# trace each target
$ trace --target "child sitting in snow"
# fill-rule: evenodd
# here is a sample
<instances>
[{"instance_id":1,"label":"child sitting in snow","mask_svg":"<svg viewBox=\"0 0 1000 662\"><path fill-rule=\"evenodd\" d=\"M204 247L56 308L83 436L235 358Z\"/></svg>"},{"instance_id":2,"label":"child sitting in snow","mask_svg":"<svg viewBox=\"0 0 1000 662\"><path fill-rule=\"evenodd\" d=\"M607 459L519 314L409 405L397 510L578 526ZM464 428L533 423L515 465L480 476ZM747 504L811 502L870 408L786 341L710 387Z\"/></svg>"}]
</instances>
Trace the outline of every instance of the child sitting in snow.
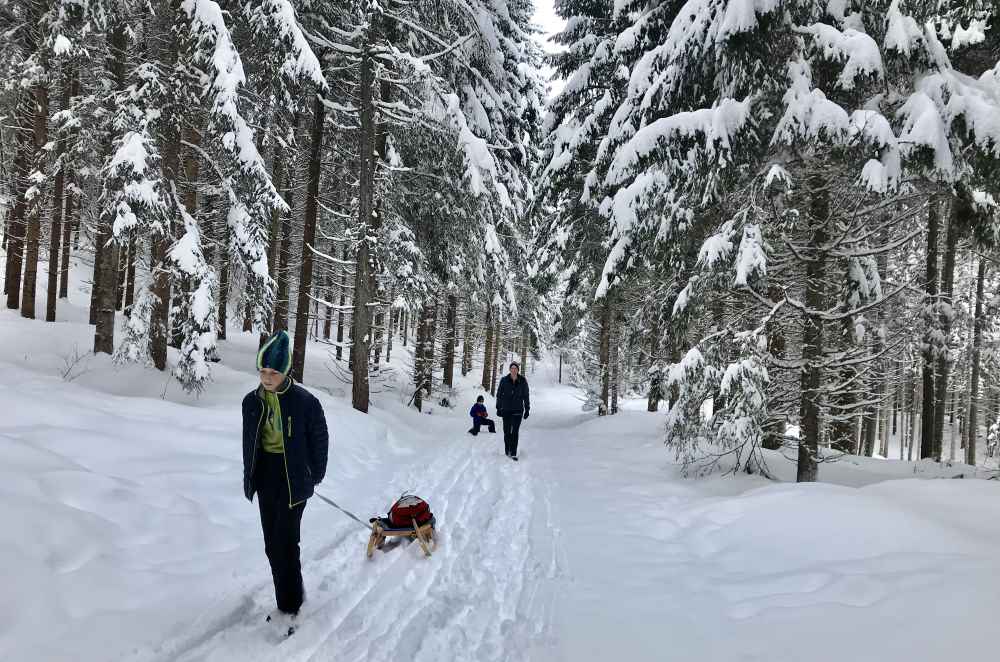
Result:
<instances>
[{"instance_id":1,"label":"child sitting in snow","mask_svg":"<svg viewBox=\"0 0 1000 662\"><path fill-rule=\"evenodd\" d=\"M489 419L487 410L484 404L484 397L481 395L477 397L477 401L470 411L470 415L473 420L473 426L468 432L473 435L478 435L481 426L486 425L491 433L495 433L495 422Z\"/></svg>"}]
</instances>

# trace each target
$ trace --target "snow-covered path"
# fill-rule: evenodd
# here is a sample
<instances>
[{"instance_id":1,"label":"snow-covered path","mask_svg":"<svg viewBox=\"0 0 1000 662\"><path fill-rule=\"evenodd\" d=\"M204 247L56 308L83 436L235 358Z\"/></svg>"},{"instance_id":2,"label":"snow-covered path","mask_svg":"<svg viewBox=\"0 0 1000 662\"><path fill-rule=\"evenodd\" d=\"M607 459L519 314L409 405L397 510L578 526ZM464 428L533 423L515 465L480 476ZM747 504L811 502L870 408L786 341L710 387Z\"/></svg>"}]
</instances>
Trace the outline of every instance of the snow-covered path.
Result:
<instances>
[{"instance_id":1,"label":"snow-covered path","mask_svg":"<svg viewBox=\"0 0 1000 662\"><path fill-rule=\"evenodd\" d=\"M362 558L368 533L316 499L309 503L310 519L304 526L305 535L315 536L316 529L333 522L339 533L317 548L305 545L303 569L309 596L300 616L301 626L293 638L279 641L276 630L260 622L273 602L273 592L268 579L254 594L201 631L166 645L148 659L177 660L331 660L384 660L399 659L437 661L445 659L492 660L526 659L526 650L544 624L525 617L532 612L532 588L539 572L530 555L529 529L534 497L529 475L498 453L495 436L473 440L462 432L429 455L429 463L414 458L399 475L382 477L387 485L413 487L432 501L440 527L438 549L430 560L424 558L417 545L398 547L390 544L370 562ZM370 490L383 493L386 503L398 494L373 481Z\"/></svg>"}]
</instances>

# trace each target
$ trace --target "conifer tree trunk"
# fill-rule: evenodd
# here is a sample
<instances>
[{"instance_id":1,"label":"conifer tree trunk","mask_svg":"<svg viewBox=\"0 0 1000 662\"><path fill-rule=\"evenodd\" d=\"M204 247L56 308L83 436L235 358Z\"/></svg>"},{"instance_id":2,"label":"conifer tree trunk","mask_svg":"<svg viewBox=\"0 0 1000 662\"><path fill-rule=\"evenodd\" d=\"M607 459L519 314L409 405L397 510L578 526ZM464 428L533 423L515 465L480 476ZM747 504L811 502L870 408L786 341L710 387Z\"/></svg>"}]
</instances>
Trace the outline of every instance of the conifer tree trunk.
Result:
<instances>
[{"instance_id":1,"label":"conifer tree trunk","mask_svg":"<svg viewBox=\"0 0 1000 662\"><path fill-rule=\"evenodd\" d=\"M329 341L332 330L332 323L334 306L332 305L334 300L334 279L332 270L327 272L325 292L324 298L327 302L325 313L323 329L323 339Z\"/></svg>"},{"instance_id":2,"label":"conifer tree trunk","mask_svg":"<svg viewBox=\"0 0 1000 662\"><path fill-rule=\"evenodd\" d=\"M464 309L465 315L465 321L463 337L463 350L461 370L464 378L472 369L472 356L473 346L472 337L473 329L472 322L471 307L467 304Z\"/></svg>"},{"instance_id":3,"label":"conifer tree trunk","mask_svg":"<svg viewBox=\"0 0 1000 662\"><path fill-rule=\"evenodd\" d=\"M620 332L620 325L616 319L614 338L612 339L611 360L611 396L609 414L614 415L618 413L619 377L620 367L620 339L618 336Z\"/></svg>"},{"instance_id":4,"label":"conifer tree trunk","mask_svg":"<svg viewBox=\"0 0 1000 662\"><path fill-rule=\"evenodd\" d=\"M876 370L865 381L869 385L868 398L878 404L870 404L866 406L863 416L862 443L861 454L868 457L873 457L875 453L875 442L878 437L879 425L880 420L879 415L885 392L885 380L882 370ZM875 334L875 338L872 353L877 356L883 352L883 342L879 334ZM880 273L885 273L885 269L880 265ZM848 383L845 379L844 383Z\"/></svg>"},{"instance_id":5,"label":"conifer tree trunk","mask_svg":"<svg viewBox=\"0 0 1000 662\"><path fill-rule=\"evenodd\" d=\"M76 201L76 213L72 216L73 220L72 229L72 250L79 250L82 221L82 193L77 186L75 191Z\"/></svg>"},{"instance_id":6,"label":"conifer tree trunk","mask_svg":"<svg viewBox=\"0 0 1000 662\"><path fill-rule=\"evenodd\" d=\"M763 447L773 451L780 450L785 443L785 434L788 430L788 422L779 411L770 416L767 425L767 432L764 436ZM774 358L780 361L787 357L787 346L785 338L785 333L780 324L775 324L767 337L768 350Z\"/></svg>"},{"instance_id":7,"label":"conifer tree trunk","mask_svg":"<svg viewBox=\"0 0 1000 662\"><path fill-rule=\"evenodd\" d=\"M935 457L940 462L943 453L944 420L950 373L948 345L950 339L953 316L953 299L955 264L960 228L960 219L964 211L964 199L960 196L952 196L951 212L946 237L946 243L941 284L941 296L939 300L940 331L943 337L942 346L936 358L937 368L935 384L934 418L935 426L934 433Z\"/></svg>"},{"instance_id":8,"label":"conifer tree trunk","mask_svg":"<svg viewBox=\"0 0 1000 662\"><path fill-rule=\"evenodd\" d=\"M272 216L272 227L275 232L270 247L276 247L277 254L275 261L271 263L274 270L273 276L276 282L276 295L272 327L274 332L288 329L290 310L290 269L289 265L292 228L293 196L293 172L286 172L285 161L286 157L283 153L280 157L276 156L274 162L274 168L281 171L282 180L275 179L283 188L282 197L288 206L287 212L276 208ZM293 133L298 130L299 117L296 113L291 129Z\"/></svg>"},{"instance_id":9,"label":"conifer tree trunk","mask_svg":"<svg viewBox=\"0 0 1000 662\"><path fill-rule=\"evenodd\" d=\"M854 411L857 399L855 389L847 386L834 396L836 412L831 428L831 447L841 453L855 453L856 432L855 428L857 417ZM853 332L854 320L852 316L844 320L841 329L841 341L846 345L853 345L851 338ZM852 366L848 365L840 368L840 380L842 384L853 384L858 371Z\"/></svg>"},{"instance_id":10,"label":"conifer tree trunk","mask_svg":"<svg viewBox=\"0 0 1000 662\"><path fill-rule=\"evenodd\" d=\"M923 354L921 437L921 459L936 457L934 440L935 428L935 348L932 338L925 338ZM928 201L926 274L925 281L925 289L927 296L925 307L925 315L933 331L934 308L937 301L938 274L937 253L939 217L937 196L932 195Z\"/></svg>"},{"instance_id":11,"label":"conifer tree trunk","mask_svg":"<svg viewBox=\"0 0 1000 662\"><path fill-rule=\"evenodd\" d=\"M278 264L275 271L276 295L272 331L288 330L290 314L290 261L292 224L291 217L291 200L292 194L290 186L283 199L289 204L289 210L280 212L278 251Z\"/></svg>"},{"instance_id":12,"label":"conifer tree trunk","mask_svg":"<svg viewBox=\"0 0 1000 662\"><path fill-rule=\"evenodd\" d=\"M65 203L64 220L62 228L61 247L59 291L58 296L62 299L68 299L68 284L69 280L71 232L74 216L74 211L75 195L70 184L70 189L64 197Z\"/></svg>"},{"instance_id":13,"label":"conifer tree trunk","mask_svg":"<svg viewBox=\"0 0 1000 662\"><path fill-rule=\"evenodd\" d=\"M27 208L25 197L28 186L29 160L33 145L32 132L28 129L32 124L34 113L34 102L24 90L18 92L18 128L16 132L16 142L13 172L15 204L8 216L6 238L5 292L7 296L6 303L8 309L18 310L20 306L25 230L25 216ZM32 29L25 33L33 33Z\"/></svg>"},{"instance_id":14,"label":"conifer tree trunk","mask_svg":"<svg viewBox=\"0 0 1000 662\"><path fill-rule=\"evenodd\" d=\"M780 412L775 412L769 417L767 430L762 445L765 449L778 450L782 448L787 430L787 420ZM779 321L772 320L768 328L768 351L778 361L785 360L787 353L787 343L784 328ZM779 300L782 295L780 288L772 286L768 295L773 302Z\"/></svg>"},{"instance_id":15,"label":"conifer tree trunk","mask_svg":"<svg viewBox=\"0 0 1000 662\"><path fill-rule=\"evenodd\" d=\"M904 423L906 415L905 406L906 408L906 392L904 384L901 381L896 388L896 392L894 396L895 406L892 413L892 429L890 433L890 439L895 436L899 441L902 446L905 436Z\"/></svg>"},{"instance_id":16,"label":"conifer tree trunk","mask_svg":"<svg viewBox=\"0 0 1000 662\"><path fill-rule=\"evenodd\" d=\"M806 267L805 302L807 310L805 314L802 347L803 366L802 370L800 415L801 421L801 438L799 444L797 471L797 482L815 482L818 475L818 450L821 433L822 362L824 349L823 322L820 312L824 310L825 285L823 281L826 264L827 223L829 218L829 195L823 176L814 174L809 179L811 200L810 211L811 233L810 244L814 251Z\"/></svg>"},{"instance_id":17,"label":"conifer tree trunk","mask_svg":"<svg viewBox=\"0 0 1000 662\"><path fill-rule=\"evenodd\" d=\"M916 374L914 374L911 397L912 403L911 407L910 430L910 443L907 455L907 460L911 462L914 458L914 448L919 442L919 427L921 417L919 413L922 407L922 401L923 385L916 378Z\"/></svg>"},{"instance_id":18,"label":"conifer tree trunk","mask_svg":"<svg viewBox=\"0 0 1000 662\"><path fill-rule=\"evenodd\" d=\"M35 307L37 288L37 278L40 242L42 206L40 195L28 205L28 222L26 227L24 256L24 272L22 284L21 307L21 317L31 319L36 319ZM39 83L34 86L33 92L35 108L33 127L34 149L34 166L40 173L43 169L45 154L44 149L48 141L48 126L49 104L47 83Z\"/></svg>"},{"instance_id":19,"label":"conifer tree trunk","mask_svg":"<svg viewBox=\"0 0 1000 662\"><path fill-rule=\"evenodd\" d=\"M26 218L30 210L26 197L29 187L29 176L36 161L36 122L37 114L35 90L16 89L15 94L17 111L16 116L14 171L14 206L9 215L6 234L6 259L5 290L8 308L14 310L22 308L22 272L25 266L25 243L28 226ZM21 45L26 56L34 56L38 47L38 22L43 9L40 2L27 2L18 36L24 35Z\"/></svg>"},{"instance_id":20,"label":"conifer tree trunk","mask_svg":"<svg viewBox=\"0 0 1000 662\"><path fill-rule=\"evenodd\" d=\"M394 292L390 292L390 298L389 296L390 306L388 316L388 326L386 336L386 352L385 361L388 365L391 359L391 353L393 345L393 337L395 333L395 319L398 315L398 311L391 307L394 300Z\"/></svg>"},{"instance_id":21,"label":"conifer tree trunk","mask_svg":"<svg viewBox=\"0 0 1000 662\"><path fill-rule=\"evenodd\" d=\"M888 404L884 404L882 408L882 414L880 434L880 454L882 458L888 459L888 454L890 419L892 415L892 406ZM883 392L885 390L883 381Z\"/></svg>"},{"instance_id":22,"label":"conifer tree trunk","mask_svg":"<svg viewBox=\"0 0 1000 662\"><path fill-rule=\"evenodd\" d=\"M714 299L710 305L712 320L712 329L716 332L721 331L725 325L725 302L722 295ZM713 390L712 398L713 404L713 412L717 412L726 408L725 398L722 394L721 389L717 388ZM727 356L724 348L720 348L720 357L725 364Z\"/></svg>"},{"instance_id":23,"label":"conifer tree trunk","mask_svg":"<svg viewBox=\"0 0 1000 662\"><path fill-rule=\"evenodd\" d=\"M127 286L129 256L129 245L125 245L120 248L118 270L121 275L118 280L115 292L115 306L117 312L122 310L125 294L125 290Z\"/></svg>"},{"instance_id":24,"label":"conifer tree trunk","mask_svg":"<svg viewBox=\"0 0 1000 662\"><path fill-rule=\"evenodd\" d=\"M447 297L446 322L445 354L443 383L451 389L454 385L454 376L457 324L457 298L453 293L449 293Z\"/></svg>"},{"instance_id":25,"label":"conifer tree trunk","mask_svg":"<svg viewBox=\"0 0 1000 662\"><path fill-rule=\"evenodd\" d=\"M503 340L501 322L497 319L494 325L493 341L492 345L493 349L493 355L491 363L491 374L489 391L491 395L495 395L497 382L498 364L500 360L500 354Z\"/></svg>"},{"instance_id":26,"label":"conifer tree trunk","mask_svg":"<svg viewBox=\"0 0 1000 662\"><path fill-rule=\"evenodd\" d=\"M56 157L58 164L53 184L52 215L49 242L48 277L46 311L46 321L55 322L58 293L58 286L60 267L61 244L63 237L63 227L64 198L65 166L61 161L66 151L67 143L65 136L61 136L57 142ZM64 76L61 99L60 109L64 111L69 108L71 87L69 76Z\"/></svg>"},{"instance_id":27,"label":"conifer tree trunk","mask_svg":"<svg viewBox=\"0 0 1000 662\"><path fill-rule=\"evenodd\" d=\"M948 457L949 461L956 461L956 440L959 435L956 432L956 418L955 413L957 406L957 394L952 393L950 398L949 419L949 425L950 449Z\"/></svg>"},{"instance_id":28,"label":"conifer tree trunk","mask_svg":"<svg viewBox=\"0 0 1000 662\"><path fill-rule=\"evenodd\" d=\"M106 242L101 240L106 238L102 234L100 219L94 237L93 254L93 269L91 281L91 293L89 313L89 325L96 325L98 312L98 303L102 285L100 280L103 276L104 262L102 256Z\"/></svg>"},{"instance_id":29,"label":"conifer tree trunk","mask_svg":"<svg viewBox=\"0 0 1000 662\"><path fill-rule=\"evenodd\" d=\"M220 268L218 306L218 340L225 340L227 336L228 316L230 281L230 263L228 249L223 249L220 253ZM222 247L228 247L231 230L227 223L219 223L220 229L218 234Z\"/></svg>"},{"instance_id":30,"label":"conifer tree trunk","mask_svg":"<svg viewBox=\"0 0 1000 662\"><path fill-rule=\"evenodd\" d=\"M414 388L413 397L413 402L415 407L418 411L422 411L424 371L423 366L423 334L424 326L423 321L422 306L421 313L418 318L414 348L414 361L413 384Z\"/></svg>"},{"instance_id":31,"label":"conifer tree trunk","mask_svg":"<svg viewBox=\"0 0 1000 662\"><path fill-rule=\"evenodd\" d=\"M650 331L649 346L649 373L650 380L647 399L647 412L654 412L658 411L659 404L661 397L661 392L662 376L659 371L657 358L660 350L660 319L658 314L654 314Z\"/></svg>"},{"instance_id":32,"label":"conifer tree trunk","mask_svg":"<svg viewBox=\"0 0 1000 662\"><path fill-rule=\"evenodd\" d=\"M414 403L417 409L421 410L424 395L430 395L430 388L428 375L432 367L428 349L431 334L430 305L425 301L420 304L417 322L414 351Z\"/></svg>"},{"instance_id":33,"label":"conifer tree trunk","mask_svg":"<svg viewBox=\"0 0 1000 662\"><path fill-rule=\"evenodd\" d=\"M987 259L981 257L977 272L975 313L973 319L973 345L971 361L972 362L969 397L968 418L966 429L965 462L972 466L976 466L976 448L978 441L978 408L983 332L985 324L984 307L984 286L988 263Z\"/></svg>"},{"instance_id":34,"label":"conifer tree trunk","mask_svg":"<svg viewBox=\"0 0 1000 662\"><path fill-rule=\"evenodd\" d=\"M118 251L113 239L112 215L104 210L99 216L98 242L101 246L100 259L95 264L95 290L92 297L95 328L94 345L94 353L112 354L114 349L115 314L118 276ZM127 40L126 25L119 21L112 29L108 38L108 51L107 68L117 91L125 88L126 54ZM105 149L108 155L114 149L109 135Z\"/></svg>"},{"instance_id":35,"label":"conifer tree trunk","mask_svg":"<svg viewBox=\"0 0 1000 662\"><path fill-rule=\"evenodd\" d=\"M486 311L485 334L484 350L483 371L481 384L484 390L490 391L490 373L492 368L493 358L492 354L493 350L492 346L494 340L493 335L492 306L487 305Z\"/></svg>"},{"instance_id":36,"label":"conifer tree trunk","mask_svg":"<svg viewBox=\"0 0 1000 662\"><path fill-rule=\"evenodd\" d=\"M251 303L245 296L242 304L243 312L243 332L248 333L253 331L253 312ZM260 339L260 346L263 346L265 339Z\"/></svg>"},{"instance_id":37,"label":"conifer tree trunk","mask_svg":"<svg viewBox=\"0 0 1000 662\"><path fill-rule=\"evenodd\" d=\"M425 334L425 367L426 377L425 382L427 395L430 396L432 392L433 373L435 364L437 333L438 303L436 298L429 303L430 309L429 308L427 327Z\"/></svg>"},{"instance_id":38,"label":"conifer tree trunk","mask_svg":"<svg viewBox=\"0 0 1000 662\"><path fill-rule=\"evenodd\" d=\"M128 314L134 302L135 295L136 261L137 252L139 249L135 236L131 236L129 246L129 258L127 266L127 287L125 288L124 299L122 307L126 314ZM224 338L224 334L220 337Z\"/></svg>"},{"instance_id":39,"label":"conifer tree trunk","mask_svg":"<svg viewBox=\"0 0 1000 662\"><path fill-rule=\"evenodd\" d=\"M272 209L269 233L268 251L267 255L269 274L276 283L278 278L278 249L281 237L281 219L283 212L276 206ZM287 147L275 139L272 158L271 179L280 192L285 182L285 174L284 169ZM277 310L278 300L276 295L275 307ZM284 196L285 191L282 191L282 197L288 203Z\"/></svg>"},{"instance_id":40,"label":"conifer tree trunk","mask_svg":"<svg viewBox=\"0 0 1000 662\"><path fill-rule=\"evenodd\" d=\"M381 16L373 16L361 58L358 98L360 109L360 126L358 196L358 243L353 300L352 334L353 340L352 369L352 404L355 409L367 413L369 404L368 358L371 339L371 305L375 296L376 248L381 226L381 213L375 202L375 176L379 158L385 154L386 130L378 120L377 101L390 102L391 91L388 83L382 82L380 99L376 99L374 36L378 32Z\"/></svg>"},{"instance_id":41,"label":"conifer tree trunk","mask_svg":"<svg viewBox=\"0 0 1000 662\"><path fill-rule=\"evenodd\" d=\"M338 278L339 299L338 300L336 345L336 359L341 361L343 348L345 321L346 289L347 282L346 269L346 264L342 263L340 266ZM343 243L341 256L342 262L346 262L348 255L347 242Z\"/></svg>"},{"instance_id":42,"label":"conifer tree trunk","mask_svg":"<svg viewBox=\"0 0 1000 662\"><path fill-rule=\"evenodd\" d=\"M384 331L385 315L381 306L379 311L375 316L373 326L374 335L372 369L377 372L380 368Z\"/></svg>"},{"instance_id":43,"label":"conifer tree trunk","mask_svg":"<svg viewBox=\"0 0 1000 662\"><path fill-rule=\"evenodd\" d=\"M530 340L530 333L528 327L526 327L522 330L521 343L521 364L520 368L523 374L527 374L528 368L528 360Z\"/></svg>"},{"instance_id":44,"label":"conifer tree trunk","mask_svg":"<svg viewBox=\"0 0 1000 662\"><path fill-rule=\"evenodd\" d=\"M609 405L610 383L610 346L612 319L612 310L611 297L608 293L604 299L600 319L599 354L599 367L601 386L600 400L603 407L599 409L599 416L607 415Z\"/></svg>"},{"instance_id":45,"label":"conifer tree trunk","mask_svg":"<svg viewBox=\"0 0 1000 662\"><path fill-rule=\"evenodd\" d=\"M347 335L348 339L347 342L348 350L347 367L348 371L354 372L354 353L356 348L354 340L353 318L350 325L347 328Z\"/></svg>"},{"instance_id":46,"label":"conifer tree trunk","mask_svg":"<svg viewBox=\"0 0 1000 662\"><path fill-rule=\"evenodd\" d=\"M156 236L152 241L150 259L150 264L153 271L152 292L154 299L151 317L150 342L150 354L155 367L161 371L166 369L171 282L167 261L168 251L172 243L171 228L166 233ZM164 182L169 186L174 186L179 174L180 162L178 120L175 109L169 104L162 109L160 137L161 171ZM181 12L181 0L170 0L169 8L165 8L156 21L156 31L160 41L158 58L161 71L174 71L178 56L178 46L173 27ZM247 304L245 323L252 327L249 304Z\"/></svg>"},{"instance_id":47,"label":"conifer tree trunk","mask_svg":"<svg viewBox=\"0 0 1000 662\"><path fill-rule=\"evenodd\" d=\"M117 311L121 311L123 304L128 275L128 268L131 258L129 251L129 245L124 245L119 248L118 255L119 260L117 272L118 273L117 284L115 291L115 307Z\"/></svg>"},{"instance_id":48,"label":"conifer tree trunk","mask_svg":"<svg viewBox=\"0 0 1000 662\"><path fill-rule=\"evenodd\" d=\"M901 379L898 389L897 402L899 403L898 410L898 416L897 431L900 447L899 458L902 462L905 458L905 451L909 441L908 436L909 427L907 418L909 409L908 408L907 398L911 392L907 381Z\"/></svg>"},{"instance_id":49,"label":"conifer tree trunk","mask_svg":"<svg viewBox=\"0 0 1000 662\"><path fill-rule=\"evenodd\" d=\"M301 254L296 315L296 323L293 342L291 375L299 382L303 382L303 377L309 319L310 297L312 288L313 266L314 259L312 250L315 242L321 170L325 115L325 106L323 98L317 93L314 102L310 155L304 215L304 227ZM365 360L365 369L367 373L367 354Z\"/></svg>"},{"instance_id":50,"label":"conifer tree trunk","mask_svg":"<svg viewBox=\"0 0 1000 662\"><path fill-rule=\"evenodd\" d=\"M319 339L320 303L314 296L311 302L312 310L312 320L310 336L313 340ZM323 287L318 285L318 289Z\"/></svg>"},{"instance_id":51,"label":"conifer tree trunk","mask_svg":"<svg viewBox=\"0 0 1000 662\"><path fill-rule=\"evenodd\" d=\"M873 457L874 453L874 443L877 426L877 420L876 416L877 408L874 404L865 408L862 421L862 430L861 435L862 441L860 453L867 457Z\"/></svg>"}]
</instances>

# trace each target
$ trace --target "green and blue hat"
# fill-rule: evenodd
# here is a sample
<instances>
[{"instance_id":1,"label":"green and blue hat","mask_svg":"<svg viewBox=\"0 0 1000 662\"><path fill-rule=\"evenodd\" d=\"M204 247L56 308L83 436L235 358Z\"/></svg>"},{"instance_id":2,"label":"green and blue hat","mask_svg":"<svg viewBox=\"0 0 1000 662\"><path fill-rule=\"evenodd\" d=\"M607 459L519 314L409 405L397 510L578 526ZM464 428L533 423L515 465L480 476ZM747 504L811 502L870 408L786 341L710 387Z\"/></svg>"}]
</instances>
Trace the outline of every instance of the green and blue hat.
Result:
<instances>
[{"instance_id":1,"label":"green and blue hat","mask_svg":"<svg viewBox=\"0 0 1000 662\"><path fill-rule=\"evenodd\" d=\"M276 332L266 341L257 354L257 371L267 368L287 375L291 366L290 339L286 331L281 330Z\"/></svg>"}]
</instances>

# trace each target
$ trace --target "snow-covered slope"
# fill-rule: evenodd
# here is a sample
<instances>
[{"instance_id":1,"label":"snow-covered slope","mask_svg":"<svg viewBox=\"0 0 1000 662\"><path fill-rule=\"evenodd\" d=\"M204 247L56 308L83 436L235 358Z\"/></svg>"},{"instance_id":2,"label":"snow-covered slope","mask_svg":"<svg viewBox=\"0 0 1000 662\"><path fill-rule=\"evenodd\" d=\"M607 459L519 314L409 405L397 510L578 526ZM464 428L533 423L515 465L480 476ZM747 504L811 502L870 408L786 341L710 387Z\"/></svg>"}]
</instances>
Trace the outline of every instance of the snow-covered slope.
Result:
<instances>
[{"instance_id":1,"label":"snow-covered slope","mask_svg":"<svg viewBox=\"0 0 1000 662\"><path fill-rule=\"evenodd\" d=\"M619 416L597 419L581 412L574 390L554 383L554 371L544 364L531 368L533 413L522 429L521 463L504 459L500 435L467 436L467 411L476 391L472 379L461 384L455 410L434 406L430 415L407 410L396 391L381 392L369 417L355 412L341 394L345 389L323 364L321 347L311 347L306 382L321 396L333 433L331 466L321 491L363 518L378 513L406 489L428 498L438 517L441 541L434 558L424 559L416 546L398 547L365 561L366 530L317 499L308 504L303 525L303 561L307 595L300 631L284 642L263 620L273 599L255 508L241 494L239 400L254 385L252 337L238 335L224 344L214 383L200 399L185 396L164 375L136 368L114 369L105 358L84 357L70 381L59 376L74 347L89 348L92 332L68 306L69 321L56 324L23 321L10 312L0 312L0 476L1 660L32 660L435 660L920 660L986 656L992 648L992 625L1000 604L1000 484L978 480L902 480L872 483L873 470L844 464L826 473L843 484L773 484L752 476L683 480L661 443L662 418L631 402Z\"/></svg>"}]
</instances>

